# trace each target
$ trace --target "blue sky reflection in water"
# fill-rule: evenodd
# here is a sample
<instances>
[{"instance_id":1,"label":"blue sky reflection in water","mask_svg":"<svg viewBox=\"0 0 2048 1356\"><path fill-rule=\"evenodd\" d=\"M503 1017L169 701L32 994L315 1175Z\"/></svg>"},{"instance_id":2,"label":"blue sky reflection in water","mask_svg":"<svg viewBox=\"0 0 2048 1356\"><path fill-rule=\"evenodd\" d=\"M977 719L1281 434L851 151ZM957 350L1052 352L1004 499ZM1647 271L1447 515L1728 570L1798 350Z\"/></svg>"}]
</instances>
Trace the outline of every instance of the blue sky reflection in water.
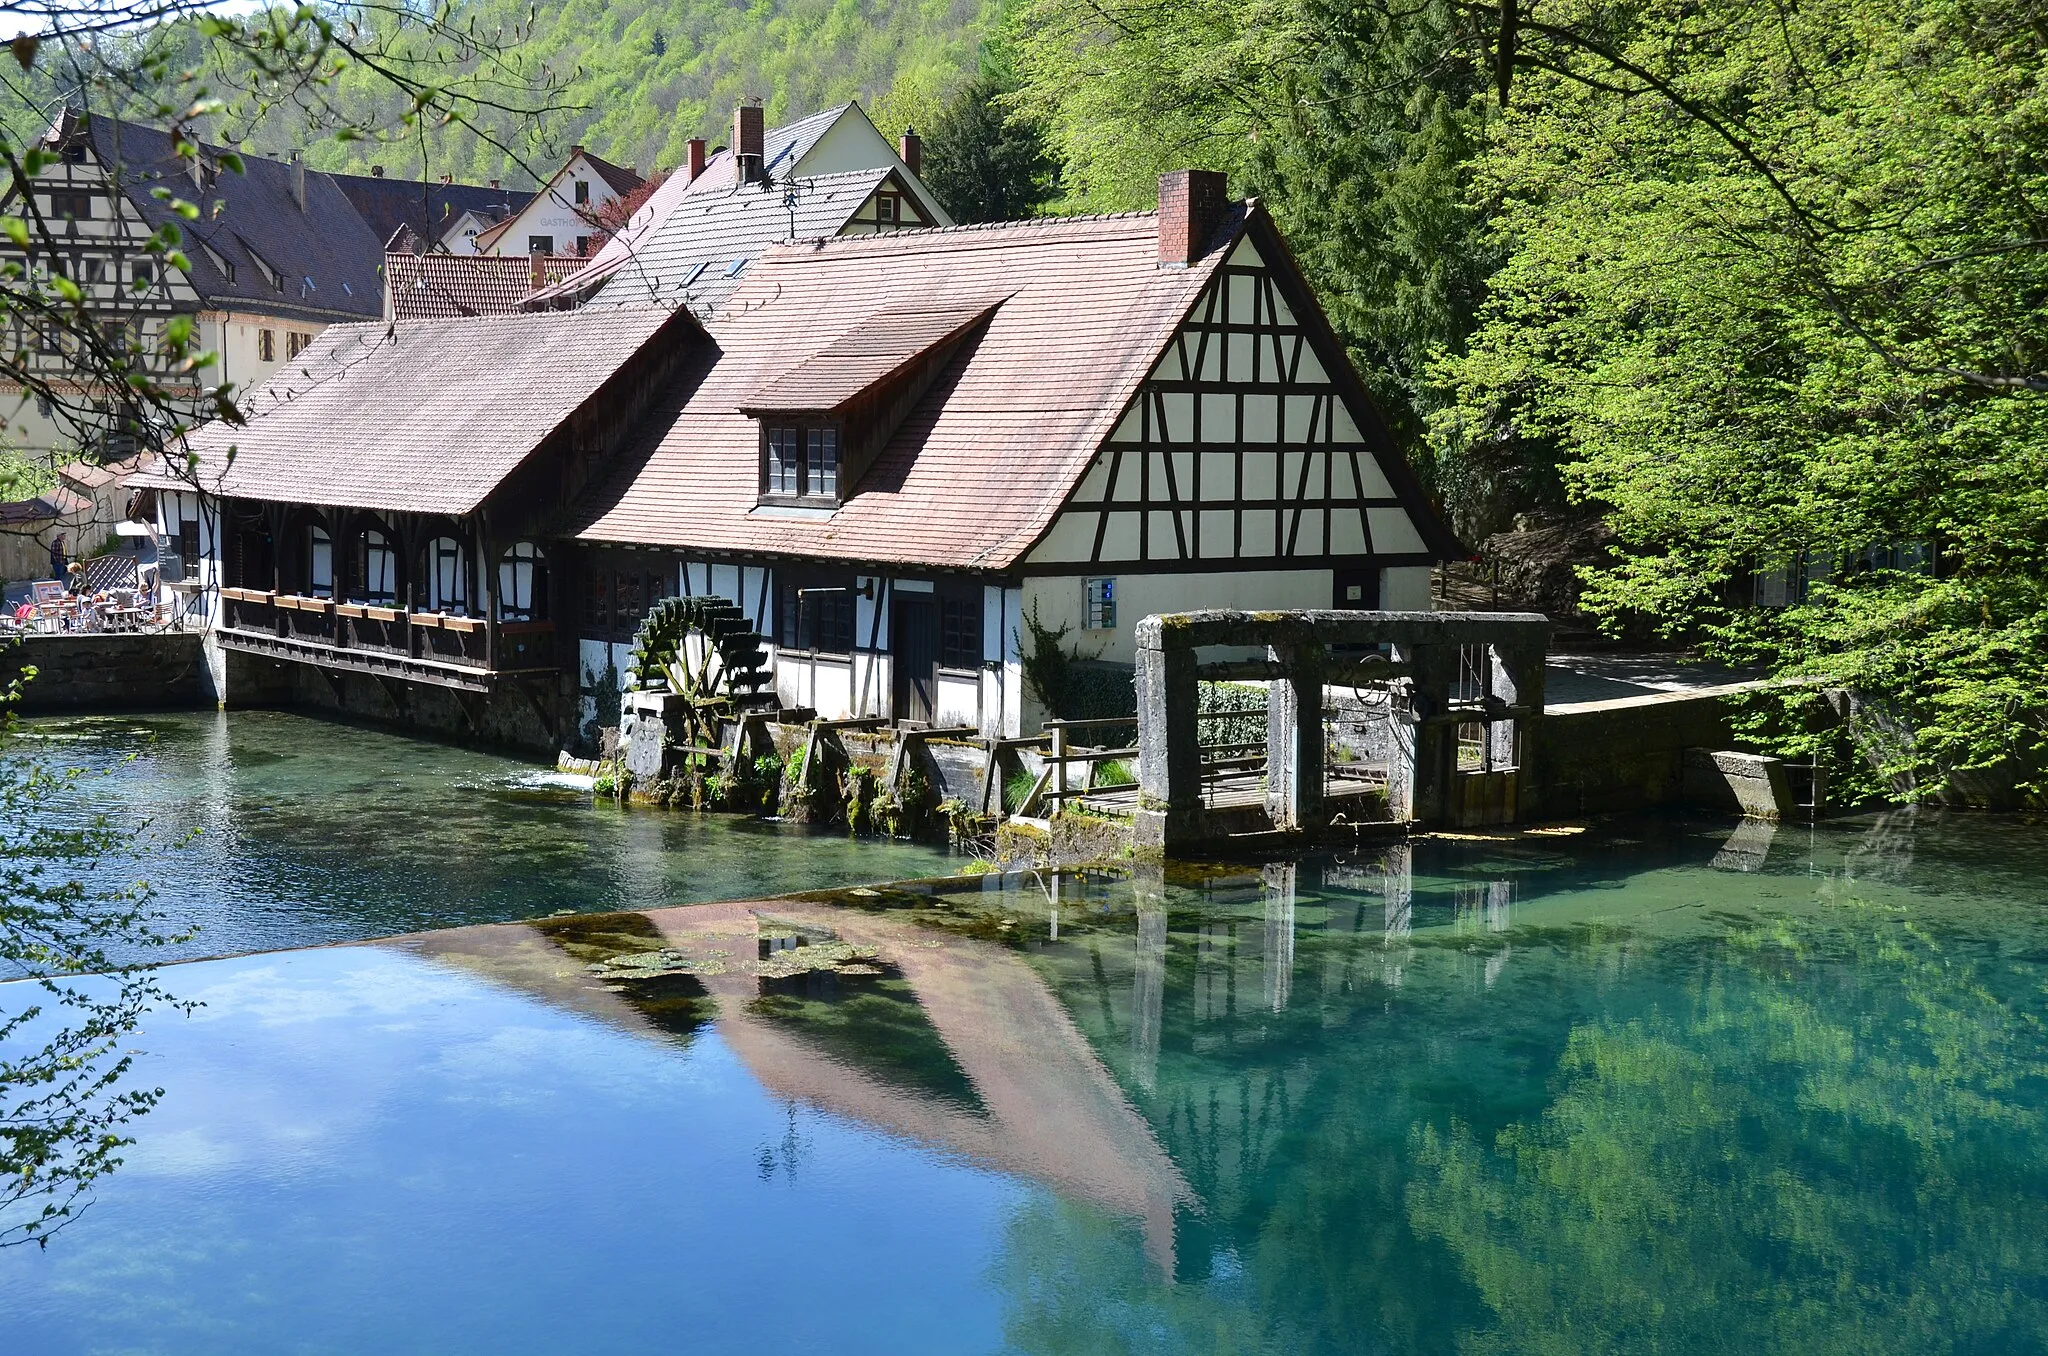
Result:
<instances>
[{"instance_id":1,"label":"blue sky reflection in water","mask_svg":"<svg viewBox=\"0 0 2048 1356\"><path fill-rule=\"evenodd\" d=\"M736 818L619 810L551 769L485 753L276 711L26 720L17 750L55 766L117 773L83 780L77 809L106 811L127 822L154 821L147 841L181 846L152 854L142 868L172 924L199 930L178 955L207 956L370 938L433 928L578 911L641 908L947 873L958 865L941 846L849 839L845 834Z\"/></svg>"},{"instance_id":2,"label":"blue sky reflection in water","mask_svg":"<svg viewBox=\"0 0 2048 1356\"><path fill-rule=\"evenodd\" d=\"M2008 821L1899 816L1820 830L1692 829L1418 846L1412 859L1319 859L1214 877L1061 883L1056 908L1044 882L928 900L889 893L466 929L365 947L198 963L172 971L173 988L208 1003L196 1019L158 1018L139 1042L170 1095L90 1214L46 1252L0 1253L0 1350L297 1351L1778 1352L2040 1352L2048 1329L2048 1052L2042 835Z\"/></svg>"}]
</instances>

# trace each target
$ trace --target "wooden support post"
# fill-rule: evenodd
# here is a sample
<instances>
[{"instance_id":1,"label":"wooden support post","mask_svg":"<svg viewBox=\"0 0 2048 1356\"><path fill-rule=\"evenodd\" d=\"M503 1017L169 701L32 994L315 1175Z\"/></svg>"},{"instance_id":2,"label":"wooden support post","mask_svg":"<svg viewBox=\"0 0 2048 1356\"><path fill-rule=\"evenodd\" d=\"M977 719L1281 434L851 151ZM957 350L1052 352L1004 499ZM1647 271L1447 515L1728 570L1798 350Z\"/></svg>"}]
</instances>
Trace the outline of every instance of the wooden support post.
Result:
<instances>
[{"instance_id":1,"label":"wooden support post","mask_svg":"<svg viewBox=\"0 0 2048 1356\"><path fill-rule=\"evenodd\" d=\"M1052 786L1056 794L1055 807L1064 808L1069 787L1066 758L1069 738L1068 731L1062 726L1054 726L1051 732L1051 752L1053 776Z\"/></svg>"}]
</instances>

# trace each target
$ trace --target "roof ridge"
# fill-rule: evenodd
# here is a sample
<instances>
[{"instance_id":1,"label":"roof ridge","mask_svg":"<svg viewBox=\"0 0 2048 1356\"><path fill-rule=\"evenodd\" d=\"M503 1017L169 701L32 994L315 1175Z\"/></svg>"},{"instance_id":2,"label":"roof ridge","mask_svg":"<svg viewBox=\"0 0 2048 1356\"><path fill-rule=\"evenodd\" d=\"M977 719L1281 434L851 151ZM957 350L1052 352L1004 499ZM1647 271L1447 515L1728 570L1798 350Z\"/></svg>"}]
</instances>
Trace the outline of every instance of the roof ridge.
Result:
<instances>
[{"instance_id":1,"label":"roof ridge","mask_svg":"<svg viewBox=\"0 0 2048 1356\"><path fill-rule=\"evenodd\" d=\"M1157 208L1119 212L1065 214L994 222L958 223L953 225L904 229L858 236L832 237L832 243L850 243L925 237L942 235L1017 229L1056 229L1063 226L1157 217Z\"/></svg>"}]
</instances>

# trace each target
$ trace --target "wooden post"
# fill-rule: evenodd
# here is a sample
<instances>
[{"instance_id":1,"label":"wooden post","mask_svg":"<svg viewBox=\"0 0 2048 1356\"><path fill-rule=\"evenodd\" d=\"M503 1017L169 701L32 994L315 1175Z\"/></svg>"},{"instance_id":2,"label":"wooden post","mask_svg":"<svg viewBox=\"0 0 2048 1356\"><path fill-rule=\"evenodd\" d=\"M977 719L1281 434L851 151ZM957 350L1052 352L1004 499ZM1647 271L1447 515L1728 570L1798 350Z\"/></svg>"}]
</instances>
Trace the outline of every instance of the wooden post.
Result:
<instances>
[{"instance_id":1,"label":"wooden post","mask_svg":"<svg viewBox=\"0 0 2048 1356\"><path fill-rule=\"evenodd\" d=\"M1064 726L1056 725L1052 728L1051 756L1054 760L1053 785L1056 805L1061 808L1065 807L1068 788L1068 776L1066 759L1069 736Z\"/></svg>"}]
</instances>

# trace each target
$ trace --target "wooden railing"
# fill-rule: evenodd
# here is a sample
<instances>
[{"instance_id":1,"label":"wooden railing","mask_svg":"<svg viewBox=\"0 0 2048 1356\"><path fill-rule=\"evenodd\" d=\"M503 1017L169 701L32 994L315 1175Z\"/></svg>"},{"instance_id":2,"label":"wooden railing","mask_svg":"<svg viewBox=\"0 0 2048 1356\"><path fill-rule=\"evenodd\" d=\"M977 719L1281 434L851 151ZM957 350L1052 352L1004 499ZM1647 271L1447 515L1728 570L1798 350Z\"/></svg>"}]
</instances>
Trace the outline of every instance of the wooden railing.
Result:
<instances>
[{"instance_id":1,"label":"wooden railing","mask_svg":"<svg viewBox=\"0 0 2048 1356\"><path fill-rule=\"evenodd\" d=\"M380 655L479 670L507 672L550 669L556 665L553 621L492 622L488 618L225 586L220 589L223 625L231 630L362 655Z\"/></svg>"}]
</instances>

